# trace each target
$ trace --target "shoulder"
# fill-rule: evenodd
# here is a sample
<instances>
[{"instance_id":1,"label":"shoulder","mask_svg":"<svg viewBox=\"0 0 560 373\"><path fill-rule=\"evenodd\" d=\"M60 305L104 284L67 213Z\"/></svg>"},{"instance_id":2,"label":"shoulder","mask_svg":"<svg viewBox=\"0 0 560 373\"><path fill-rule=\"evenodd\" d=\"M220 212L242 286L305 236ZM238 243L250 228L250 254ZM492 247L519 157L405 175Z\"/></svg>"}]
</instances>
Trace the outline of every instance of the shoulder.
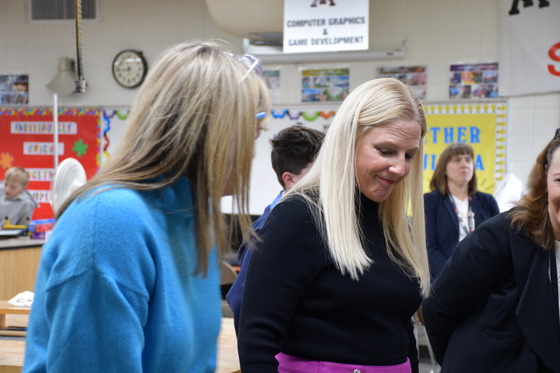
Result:
<instances>
[{"instance_id":1,"label":"shoulder","mask_svg":"<svg viewBox=\"0 0 560 373\"><path fill-rule=\"evenodd\" d=\"M20 194L20 198L23 204L30 207L37 207L37 204L32 195L26 190Z\"/></svg>"},{"instance_id":2,"label":"shoulder","mask_svg":"<svg viewBox=\"0 0 560 373\"><path fill-rule=\"evenodd\" d=\"M491 216L498 214L500 212L498 204L495 198L490 194L485 193L481 192L478 192L473 195L473 202L479 201L482 205L480 207L484 210ZM476 208L476 202L473 207Z\"/></svg>"},{"instance_id":3,"label":"shoulder","mask_svg":"<svg viewBox=\"0 0 560 373\"><path fill-rule=\"evenodd\" d=\"M482 192L478 192L473 195L473 198L477 198L484 201L495 201L495 198L490 194Z\"/></svg>"},{"instance_id":4,"label":"shoulder","mask_svg":"<svg viewBox=\"0 0 560 373\"><path fill-rule=\"evenodd\" d=\"M297 194L293 194L282 200L272 209L271 215L273 214L277 216L280 216L288 214L294 218L301 217L299 218L305 217L310 215L313 207L317 200L312 197L305 197L301 195Z\"/></svg>"},{"instance_id":5,"label":"shoulder","mask_svg":"<svg viewBox=\"0 0 560 373\"><path fill-rule=\"evenodd\" d=\"M318 213L318 207L316 206L313 197L303 197L302 195L294 194L282 200L273 208L263 228L267 228L268 231L277 230L284 232L283 235L296 234L305 230L310 229L310 227L315 225L315 217Z\"/></svg>"},{"instance_id":6,"label":"shoulder","mask_svg":"<svg viewBox=\"0 0 560 373\"><path fill-rule=\"evenodd\" d=\"M112 187L108 189L103 187L92 191L76 200L72 203L64 214L70 214L83 213L95 215L97 218L112 219L126 218L132 216L138 216L139 214L148 213L148 202L139 191L121 187Z\"/></svg>"},{"instance_id":7,"label":"shoulder","mask_svg":"<svg viewBox=\"0 0 560 373\"><path fill-rule=\"evenodd\" d=\"M434 203L438 201L442 198L443 195L438 191L437 190L435 191L429 192L424 194L424 202L427 203Z\"/></svg>"},{"instance_id":8,"label":"shoulder","mask_svg":"<svg viewBox=\"0 0 560 373\"><path fill-rule=\"evenodd\" d=\"M122 188L114 188L90 193L72 202L56 222L52 235L45 245L42 260L47 268L52 268L49 286L54 286L67 280L93 270L119 279L118 281L133 289L142 281L132 282L144 274L151 278L154 272L153 266L154 254L157 246L165 243L164 237L158 234L155 210L150 208L147 198L143 198L143 192Z\"/></svg>"}]
</instances>

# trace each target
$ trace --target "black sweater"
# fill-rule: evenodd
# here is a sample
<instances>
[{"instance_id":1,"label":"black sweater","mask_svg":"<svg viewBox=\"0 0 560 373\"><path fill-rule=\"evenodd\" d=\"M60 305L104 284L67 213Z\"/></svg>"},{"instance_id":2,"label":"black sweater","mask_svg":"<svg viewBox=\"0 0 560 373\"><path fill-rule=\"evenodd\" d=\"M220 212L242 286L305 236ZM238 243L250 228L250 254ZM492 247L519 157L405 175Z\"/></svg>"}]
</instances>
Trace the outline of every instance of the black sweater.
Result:
<instances>
[{"instance_id":1,"label":"black sweater","mask_svg":"<svg viewBox=\"0 0 560 373\"><path fill-rule=\"evenodd\" d=\"M253 252L249 265L241 310L238 346L242 372L247 373L277 372L276 354L281 351L294 356L315 360L364 365L390 365L403 364L409 357L413 372L418 372L418 359L411 318L421 302L420 290L416 279L410 277L388 257L382 230L377 217L377 204L361 195L362 213L360 224L367 241L366 250L375 264L356 281L336 270L325 243L321 239L308 206L301 197L294 197L276 206L260 233L263 240Z\"/></svg>"}]
</instances>

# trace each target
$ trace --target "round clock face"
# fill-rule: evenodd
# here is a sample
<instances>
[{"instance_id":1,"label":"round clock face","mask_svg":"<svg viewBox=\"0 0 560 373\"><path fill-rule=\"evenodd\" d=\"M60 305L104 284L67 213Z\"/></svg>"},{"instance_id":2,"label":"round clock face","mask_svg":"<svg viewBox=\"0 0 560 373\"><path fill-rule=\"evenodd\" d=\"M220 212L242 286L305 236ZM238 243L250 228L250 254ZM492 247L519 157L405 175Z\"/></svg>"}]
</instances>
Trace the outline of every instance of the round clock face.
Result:
<instances>
[{"instance_id":1,"label":"round clock face","mask_svg":"<svg viewBox=\"0 0 560 373\"><path fill-rule=\"evenodd\" d=\"M117 83L123 87L128 88L134 88L139 86L143 81L146 75L148 68L147 63L142 53L142 52L134 50L123 50L117 54L114 60L113 59L112 70L113 76Z\"/></svg>"}]
</instances>

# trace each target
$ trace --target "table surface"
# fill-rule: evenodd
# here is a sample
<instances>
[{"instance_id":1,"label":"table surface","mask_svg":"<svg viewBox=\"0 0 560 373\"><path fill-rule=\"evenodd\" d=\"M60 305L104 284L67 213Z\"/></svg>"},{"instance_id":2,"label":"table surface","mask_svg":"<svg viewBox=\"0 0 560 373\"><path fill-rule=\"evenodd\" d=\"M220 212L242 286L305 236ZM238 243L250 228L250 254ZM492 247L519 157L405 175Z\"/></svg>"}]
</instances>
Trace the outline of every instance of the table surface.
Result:
<instances>
[{"instance_id":1,"label":"table surface","mask_svg":"<svg viewBox=\"0 0 560 373\"><path fill-rule=\"evenodd\" d=\"M237 351L237 341L232 318L222 318L221 328L218 340L218 359L216 373L231 373L239 370L239 361ZM20 372L23 364L25 345L24 339L0 339L0 373L5 373ZM22 318L28 315L9 315L11 325L26 323L27 320Z\"/></svg>"},{"instance_id":2,"label":"table surface","mask_svg":"<svg viewBox=\"0 0 560 373\"><path fill-rule=\"evenodd\" d=\"M38 247L42 246L46 241L42 239L33 239L29 237L18 237L15 238L0 239L0 250L5 249L23 248L30 247Z\"/></svg>"}]
</instances>

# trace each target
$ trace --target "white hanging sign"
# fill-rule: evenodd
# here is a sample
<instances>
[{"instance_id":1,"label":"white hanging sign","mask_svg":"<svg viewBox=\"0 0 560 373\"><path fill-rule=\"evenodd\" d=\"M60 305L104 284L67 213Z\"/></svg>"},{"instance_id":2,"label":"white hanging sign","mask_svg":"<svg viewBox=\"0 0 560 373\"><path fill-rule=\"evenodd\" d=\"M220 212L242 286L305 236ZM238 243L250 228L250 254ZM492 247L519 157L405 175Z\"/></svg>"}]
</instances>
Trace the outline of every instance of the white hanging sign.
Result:
<instances>
[{"instance_id":1,"label":"white hanging sign","mask_svg":"<svg viewBox=\"0 0 560 373\"><path fill-rule=\"evenodd\" d=\"M301 53L356 50L367 50L369 46L369 0L284 0L284 12L283 49L284 53Z\"/></svg>"},{"instance_id":2,"label":"white hanging sign","mask_svg":"<svg viewBox=\"0 0 560 373\"><path fill-rule=\"evenodd\" d=\"M500 16L499 49L500 84L499 91L501 96L512 96L556 92L560 92L560 1L526 1L500 0L499 7Z\"/></svg>"}]
</instances>

